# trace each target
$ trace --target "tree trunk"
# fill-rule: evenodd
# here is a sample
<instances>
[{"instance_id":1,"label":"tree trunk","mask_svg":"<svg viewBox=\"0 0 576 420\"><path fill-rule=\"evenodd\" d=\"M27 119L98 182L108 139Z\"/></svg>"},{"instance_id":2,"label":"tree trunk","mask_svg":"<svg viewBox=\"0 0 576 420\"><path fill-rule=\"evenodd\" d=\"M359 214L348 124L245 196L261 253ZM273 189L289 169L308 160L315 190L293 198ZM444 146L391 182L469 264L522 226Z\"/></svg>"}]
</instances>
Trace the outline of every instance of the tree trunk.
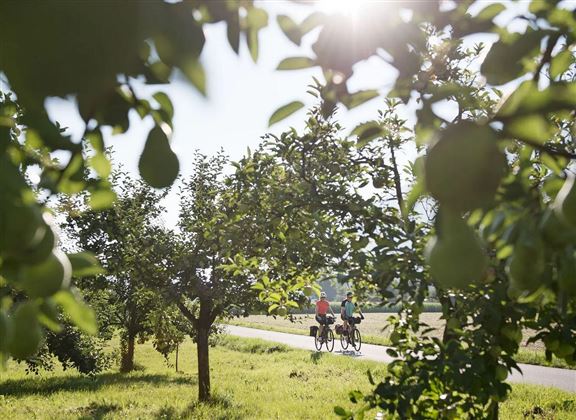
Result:
<instances>
[{"instance_id":1,"label":"tree trunk","mask_svg":"<svg viewBox=\"0 0 576 420\"><path fill-rule=\"evenodd\" d=\"M389 144L389 148L391 153L392 166L394 174L394 180L398 206L401 213L403 213L404 203L401 185L401 179L398 168L395 155L394 146L390 140Z\"/></svg>"},{"instance_id":2,"label":"tree trunk","mask_svg":"<svg viewBox=\"0 0 576 420\"><path fill-rule=\"evenodd\" d=\"M127 336L122 339L121 350L121 362L120 371L124 373L131 372L134 368L134 358L135 338L135 334L131 333L128 333Z\"/></svg>"},{"instance_id":3,"label":"tree trunk","mask_svg":"<svg viewBox=\"0 0 576 420\"><path fill-rule=\"evenodd\" d=\"M177 373L179 371L178 366L179 347L179 346L180 345L176 344L175 357L175 369Z\"/></svg>"},{"instance_id":4,"label":"tree trunk","mask_svg":"<svg viewBox=\"0 0 576 420\"><path fill-rule=\"evenodd\" d=\"M444 328L442 342L445 343L454 338L456 338L450 329L449 329L447 324L449 319L451 318L453 313L454 313L454 309L453 304L450 298L451 297L447 297L441 293L438 294L438 299L442 306L443 314L446 320L446 324Z\"/></svg>"},{"instance_id":5,"label":"tree trunk","mask_svg":"<svg viewBox=\"0 0 576 420\"><path fill-rule=\"evenodd\" d=\"M492 420L498 420L499 418L499 406L498 402L493 401L491 404L490 412L489 416L490 415L489 419Z\"/></svg>"},{"instance_id":6,"label":"tree trunk","mask_svg":"<svg viewBox=\"0 0 576 420\"><path fill-rule=\"evenodd\" d=\"M209 358L209 347L208 343L209 331L209 327L202 325L197 329L197 354L198 368L199 392L198 397L199 401L208 401L210 398L210 381Z\"/></svg>"}]
</instances>

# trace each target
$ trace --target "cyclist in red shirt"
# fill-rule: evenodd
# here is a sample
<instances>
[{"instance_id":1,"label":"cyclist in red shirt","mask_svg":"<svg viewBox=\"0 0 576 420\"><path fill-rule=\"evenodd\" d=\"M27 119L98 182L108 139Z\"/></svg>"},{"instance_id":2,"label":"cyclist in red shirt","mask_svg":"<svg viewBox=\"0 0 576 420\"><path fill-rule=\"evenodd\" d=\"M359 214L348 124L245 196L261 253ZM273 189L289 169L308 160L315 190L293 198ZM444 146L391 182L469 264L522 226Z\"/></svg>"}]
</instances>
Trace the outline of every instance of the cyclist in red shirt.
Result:
<instances>
[{"instance_id":1,"label":"cyclist in red shirt","mask_svg":"<svg viewBox=\"0 0 576 420\"><path fill-rule=\"evenodd\" d=\"M322 336L324 325L327 325L327 321L326 316L328 311L335 317L334 313L330 305L329 301L327 301L325 292L321 292L320 299L316 302L315 315L316 321L321 325L319 330L321 338Z\"/></svg>"}]
</instances>

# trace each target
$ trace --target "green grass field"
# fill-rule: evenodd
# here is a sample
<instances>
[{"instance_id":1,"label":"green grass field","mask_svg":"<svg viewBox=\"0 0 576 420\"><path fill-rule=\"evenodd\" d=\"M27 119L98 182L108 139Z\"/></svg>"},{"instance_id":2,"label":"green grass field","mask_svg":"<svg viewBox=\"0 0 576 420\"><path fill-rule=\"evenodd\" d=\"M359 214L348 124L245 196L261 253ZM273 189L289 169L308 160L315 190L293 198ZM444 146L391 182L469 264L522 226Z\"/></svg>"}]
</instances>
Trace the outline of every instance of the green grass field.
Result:
<instances>
[{"instance_id":1,"label":"green grass field","mask_svg":"<svg viewBox=\"0 0 576 420\"><path fill-rule=\"evenodd\" d=\"M314 315L294 315L295 323L288 319L263 315L253 315L243 318L236 318L225 321L229 324L274 331L304 335L308 335L309 326L315 325ZM366 313L365 318L359 326L364 343L383 345L389 345L389 329L383 329L387 324L387 318L394 314L386 313ZM526 344L529 337L529 331L525 331L523 341L517 358L517 362L564 368L576 369L576 366L570 366L564 361L554 357L551 362L545 360L543 344L539 343ZM435 336L442 337L444 322L441 318L442 313L422 313L421 321L436 329Z\"/></svg>"},{"instance_id":2,"label":"green grass field","mask_svg":"<svg viewBox=\"0 0 576 420\"><path fill-rule=\"evenodd\" d=\"M334 418L333 407L338 404L350 408L354 406L347 400L347 392L354 387L367 392L370 388L366 375L367 369L371 369L376 378L384 373L386 368L383 364L310 351L290 349L283 345L257 340L223 337L218 345L211 349L211 369L214 400L207 404L197 404L196 364L194 345L189 341L182 347L180 362L182 372L176 373L152 347L150 343L136 346L136 360L142 370L124 375L111 370L93 378L59 370L38 376L25 374L24 367L11 362L7 371L1 373L0 390L0 419L95 419L122 418L169 419L191 418L196 419L302 419ZM576 419L574 395L557 390L531 386L515 385L511 399L502 406L502 419L523 419L526 413L541 413L532 418L550 419Z\"/></svg>"}]
</instances>

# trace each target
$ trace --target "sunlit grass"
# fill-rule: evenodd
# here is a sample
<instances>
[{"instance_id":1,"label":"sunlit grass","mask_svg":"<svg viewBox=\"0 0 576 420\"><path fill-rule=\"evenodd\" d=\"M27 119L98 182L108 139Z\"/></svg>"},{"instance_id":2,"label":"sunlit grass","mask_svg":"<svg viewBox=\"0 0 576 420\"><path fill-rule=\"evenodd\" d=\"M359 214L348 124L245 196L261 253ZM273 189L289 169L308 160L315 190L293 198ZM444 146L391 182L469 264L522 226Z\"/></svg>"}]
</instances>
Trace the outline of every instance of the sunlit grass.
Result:
<instances>
[{"instance_id":1,"label":"sunlit grass","mask_svg":"<svg viewBox=\"0 0 576 420\"><path fill-rule=\"evenodd\" d=\"M209 403L201 404L197 402L197 385L196 356L193 344L188 341L180 351L180 362L183 372L177 374L148 343L136 346L136 360L142 370L126 375L111 371L91 378L60 370L39 376L25 375L23 366L11 363L7 372L2 372L0 386L0 419L60 419L95 418L99 419L118 418L171 419L181 418L204 419L317 419L335 418L332 408L336 405L353 408L347 397L348 390L371 391L366 372L369 368L377 379L387 372L384 364L317 352L292 349L286 346L261 340L224 337L217 346L211 349L211 373L214 399ZM548 416L534 418L567 419L576 418L576 409L572 403L574 395L553 389L515 384L512 398L503 405L501 419L522 419L525 413L540 412ZM374 418L375 410L367 418Z\"/></svg>"}]
</instances>

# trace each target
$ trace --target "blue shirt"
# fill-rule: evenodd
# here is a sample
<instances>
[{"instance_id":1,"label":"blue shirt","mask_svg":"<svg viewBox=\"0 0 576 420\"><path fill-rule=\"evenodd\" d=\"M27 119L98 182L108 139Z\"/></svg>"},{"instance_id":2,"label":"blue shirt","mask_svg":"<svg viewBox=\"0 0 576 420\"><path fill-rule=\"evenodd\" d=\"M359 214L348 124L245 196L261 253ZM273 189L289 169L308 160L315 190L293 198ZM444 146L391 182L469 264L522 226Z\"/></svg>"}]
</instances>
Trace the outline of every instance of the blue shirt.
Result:
<instances>
[{"instance_id":1,"label":"blue shirt","mask_svg":"<svg viewBox=\"0 0 576 420\"><path fill-rule=\"evenodd\" d=\"M346 301L345 304L345 314L347 317L351 317L353 315L355 307L355 305L354 303L350 301Z\"/></svg>"}]
</instances>

